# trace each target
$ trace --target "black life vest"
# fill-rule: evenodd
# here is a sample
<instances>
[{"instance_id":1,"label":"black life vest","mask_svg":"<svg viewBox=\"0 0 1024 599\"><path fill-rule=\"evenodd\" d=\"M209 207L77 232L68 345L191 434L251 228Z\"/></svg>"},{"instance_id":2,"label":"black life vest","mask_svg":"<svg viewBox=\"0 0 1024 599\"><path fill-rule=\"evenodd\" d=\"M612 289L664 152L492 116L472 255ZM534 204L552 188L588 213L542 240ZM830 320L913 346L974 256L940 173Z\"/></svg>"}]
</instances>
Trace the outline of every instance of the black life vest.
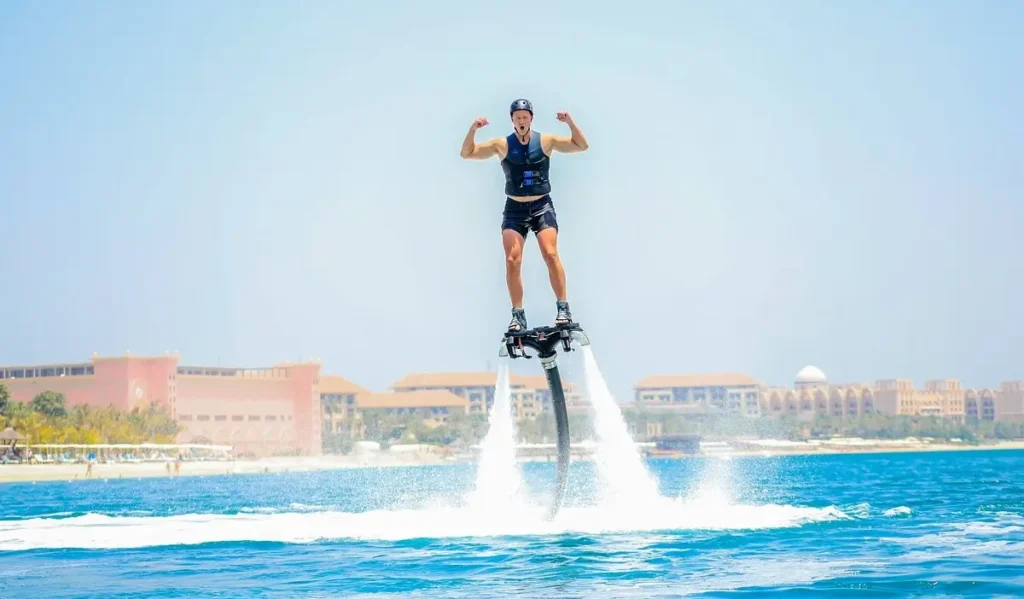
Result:
<instances>
[{"instance_id":1,"label":"black life vest","mask_svg":"<svg viewBox=\"0 0 1024 599\"><path fill-rule=\"evenodd\" d=\"M544 195L550 193L551 187L548 175L549 171L550 159L543 151L541 141L541 133L532 130L530 141L525 145L521 143L515 133L510 134L507 138L508 151L501 163L506 179L505 192L506 196L525 196Z\"/></svg>"}]
</instances>

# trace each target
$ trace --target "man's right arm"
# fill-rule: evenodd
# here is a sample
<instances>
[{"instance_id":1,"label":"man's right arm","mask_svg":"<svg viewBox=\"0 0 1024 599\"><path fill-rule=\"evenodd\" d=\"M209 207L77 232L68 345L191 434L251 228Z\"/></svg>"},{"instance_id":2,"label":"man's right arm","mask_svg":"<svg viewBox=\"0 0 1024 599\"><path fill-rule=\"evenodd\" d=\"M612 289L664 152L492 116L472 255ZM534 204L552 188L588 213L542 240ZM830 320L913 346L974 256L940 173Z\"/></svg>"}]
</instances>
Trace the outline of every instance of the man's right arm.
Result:
<instances>
[{"instance_id":1,"label":"man's right arm","mask_svg":"<svg viewBox=\"0 0 1024 599\"><path fill-rule=\"evenodd\" d=\"M480 160L489 158L499 154L499 144L502 138L494 138L480 144L475 143L475 133L477 129L481 128L487 124L486 118L478 118L471 126L463 142L460 152L460 156L465 159L476 159Z\"/></svg>"}]
</instances>

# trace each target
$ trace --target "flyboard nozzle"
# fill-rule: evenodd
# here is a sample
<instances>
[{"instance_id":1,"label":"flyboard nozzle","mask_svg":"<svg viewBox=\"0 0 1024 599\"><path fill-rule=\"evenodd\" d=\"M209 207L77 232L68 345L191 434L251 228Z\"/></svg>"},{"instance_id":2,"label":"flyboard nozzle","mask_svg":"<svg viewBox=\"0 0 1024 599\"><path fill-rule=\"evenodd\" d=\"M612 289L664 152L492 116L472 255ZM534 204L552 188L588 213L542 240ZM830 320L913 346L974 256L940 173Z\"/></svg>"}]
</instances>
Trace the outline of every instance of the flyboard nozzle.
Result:
<instances>
[{"instance_id":1,"label":"flyboard nozzle","mask_svg":"<svg viewBox=\"0 0 1024 599\"><path fill-rule=\"evenodd\" d=\"M539 360L543 368L548 369L557 368L557 354L553 353L550 355L539 356Z\"/></svg>"},{"instance_id":2,"label":"flyboard nozzle","mask_svg":"<svg viewBox=\"0 0 1024 599\"><path fill-rule=\"evenodd\" d=\"M576 329L569 331L570 337L574 340L581 346L586 346L590 345L590 341L588 336L586 334L582 329Z\"/></svg>"}]
</instances>

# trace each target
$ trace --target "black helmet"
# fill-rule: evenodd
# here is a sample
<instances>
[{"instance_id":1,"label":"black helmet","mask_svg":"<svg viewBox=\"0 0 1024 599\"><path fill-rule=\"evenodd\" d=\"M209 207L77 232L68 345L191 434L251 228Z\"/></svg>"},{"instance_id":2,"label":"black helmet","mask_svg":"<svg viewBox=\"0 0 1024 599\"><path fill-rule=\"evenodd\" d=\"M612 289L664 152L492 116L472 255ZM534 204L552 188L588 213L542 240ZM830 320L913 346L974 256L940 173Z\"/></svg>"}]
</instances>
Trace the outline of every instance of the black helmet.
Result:
<instances>
[{"instance_id":1,"label":"black helmet","mask_svg":"<svg viewBox=\"0 0 1024 599\"><path fill-rule=\"evenodd\" d=\"M511 114L518 110L525 110L529 111L532 116L533 114L533 107L530 101L525 99L516 99L511 105L510 110L510 114Z\"/></svg>"}]
</instances>

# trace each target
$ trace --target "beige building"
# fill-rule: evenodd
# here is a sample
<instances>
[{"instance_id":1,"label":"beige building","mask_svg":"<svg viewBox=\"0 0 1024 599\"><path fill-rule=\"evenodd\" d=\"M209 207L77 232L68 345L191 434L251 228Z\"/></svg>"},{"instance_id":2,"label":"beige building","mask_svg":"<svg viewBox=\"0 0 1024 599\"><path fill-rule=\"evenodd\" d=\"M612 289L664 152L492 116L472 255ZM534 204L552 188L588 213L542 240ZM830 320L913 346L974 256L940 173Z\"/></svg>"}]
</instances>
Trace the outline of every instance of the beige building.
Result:
<instances>
[{"instance_id":1,"label":"beige building","mask_svg":"<svg viewBox=\"0 0 1024 599\"><path fill-rule=\"evenodd\" d=\"M425 390L417 391L361 394L357 396L356 402L357 418L364 422L369 415L374 414L404 416L413 415L423 419L430 427L448 423L453 414L469 414L470 405L467 400L446 390Z\"/></svg>"},{"instance_id":2,"label":"beige building","mask_svg":"<svg viewBox=\"0 0 1024 599\"><path fill-rule=\"evenodd\" d=\"M988 389L972 389L965 392L965 415L967 419L976 420L987 420L992 421L996 420L997 406L996 407L998 393Z\"/></svg>"},{"instance_id":3,"label":"beige building","mask_svg":"<svg viewBox=\"0 0 1024 599\"><path fill-rule=\"evenodd\" d=\"M635 406L647 410L666 410L685 414L700 415L718 413L734 413L753 418L761 416L761 385L749 375L737 373L718 374L665 374L649 376L635 384Z\"/></svg>"},{"instance_id":4,"label":"beige building","mask_svg":"<svg viewBox=\"0 0 1024 599\"><path fill-rule=\"evenodd\" d=\"M798 373L792 390L783 388L769 388L764 390L763 400L765 413L771 415L787 414L809 421L819 414L825 414L833 418L856 418L874 412L896 415L939 416L963 423L965 416L965 394L958 380L931 380L926 382L925 389L915 389L912 382L906 379L882 379L874 383L830 384L822 371L814 366L807 366Z\"/></svg>"},{"instance_id":5,"label":"beige building","mask_svg":"<svg viewBox=\"0 0 1024 599\"><path fill-rule=\"evenodd\" d=\"M486 415L493 405L497 380L497 372L446 372L444 373L417 373L408 375L390 386L393 391L400 392L438 390L446 390L469 401L469 413ZM518 420L534 419L543 412L551 410L551 400L550 391L544 376L522 376L510 373L510 384L514 417ZM563 382L563 388L566 394L567 404L578 405L581 400L573 385Z\"/></svg>"},{"instance_id":6,"label":"beige building","mask_svg":"<svg viewBox=\"0 0 1024 599\"><path fill-rule=\"evenodd\" d=\"M367 417L372 413L403 416L414 414L422 417L427 424L433 426L449 422L451 415L457 413L486 415L493 403L497 376L495 372L457 372L453 373L419 373L406 376L391 386L389 392L375 393L342 377L334 375L321 375L319 389L324 433L346 433L357 438L363 435ZM551 394L544 376L522 376L510 374L511 397L514 415L519 420L534 419L551 408ZM563 383L569 409L581 409L583 403L573 384Z\"/></svg>"},{"instance_id":7,"label":"beige building","mask_svg":"<svg viewBox=\"0 0 1024 599\"><path fill-rule=\"evenodd\" d=\"M635 408L697 416L731 413L750 418L790 416L809 422L821 413L833 418L853 419L875 412L898 415L938 416L960 422L971 419L990 420L1024 420L1024 381L1003 382L999 390L964 390L958 380L927 380L923 389L916 389L908 379L882 379L872 383L832 384L818 367L806 366L796 375L792 388L764 386L746 373L652 375L635 384ZM489 372L413 373L392 384L388 393L375 393L336 375L320 375L318 388L325 432L347 432L359 437L364 427L363 416L372 412L397 415L418 414L431 425L447 423L453 413L486 415L493 405L497 373ZM551 410L551 394L544 375L523 376L512 373L510 377L514 415L519 420L533 419ZM569 412L587 412L591 408L573 383L563 382Z\"/></svg>"},{"instance_id":8,"label":"beige building","mask_svg":"<svg viewBox=\"0 0 1024 599\"><path fill-rule=\"evenodd\" d=\"M994 396L989 390L988 397L979 397L978 405L979 413L983 415L986 413L987 405L986 399L994 399L992 406L993 418L1003 421L1024 422L1024 381L1009 381L1001 383L999 392Z\"/></svg>"},{"instance_id":9,"label":"beige building","mask_svg":"<svg viewBox=\"0 0 1024 599\"><path fill-rule=\"evenodd\" d=\"M516 376L515 380L525 388L533 391L537 408L534 413L524 410L520 419L532 419L543 413L552 412L552 396L550 388L544 375L530 375L528 376ZM563 393L566 401L567 413L583 412L589 409L589 403L581 395L575 385L563 380L562 385Z\"/></svg>"},{"instance_id":10,"label":"beige building","mask_svg":"<svg viewBox=\"0 0 1024 599\"><path fill-rule=\"evenodd\" d=\"M813 366L807 366L798 373L791 388L763 386L748 375L738 373L722 374L656 375L644 379L635 385L635 405L644 409L664 410L694 416L719 413L732 413L750 417L776 417L785 414L808 422L821 413L833 418L856 418L874 412L896 415L936 416L963 423L966 419L995 420L1024 420L1024 381L1004 382L997 393L989 389L965 390L956 379L928 380L923 389L915 389L912 381L905 379L882 379L872 383L831 384L821 370Z\"/></svg>"},{"instance_id":11,"label":"beige building","mask_svg":"<svg viewBox=\"0 0 1024 599\"><path fill-rule=\"evenodd\" d=\"M470 372L456 373L446 372L444 373L417 373L408 375L389 386L393 392L405 392L435 390L446 390L469 401L469 414L486 414L494 401L494 394L497 377L495 372Z\"/></svg>"},{"instance_id":12,"label":"beige building","mask_svg":"<svg viewBox=\"0 0 1024 599\"><path fill-rule=\"evenodd\" d=\"M965 393L958 380L928 380L924 390L914 389L912 381L905 379L884 379L877 381L877 407L882 413L898 415L933 416L948 418L961 423L965 420Z\"/></svg>"},{"instance_id":13,"label":"beige building","mask_svg":"<svg viewBox=\"0 0 1024 599\"><path fill-rule=\"evenodd\" d=\"M321 375L319 388L321 401L322 417L324 432L329 433L340 433L346 431L356 436L359 425L357 416L357 397L372 394L369 390L358 385L342 377L334 375Z\"/></svg>"}]
</instances>

